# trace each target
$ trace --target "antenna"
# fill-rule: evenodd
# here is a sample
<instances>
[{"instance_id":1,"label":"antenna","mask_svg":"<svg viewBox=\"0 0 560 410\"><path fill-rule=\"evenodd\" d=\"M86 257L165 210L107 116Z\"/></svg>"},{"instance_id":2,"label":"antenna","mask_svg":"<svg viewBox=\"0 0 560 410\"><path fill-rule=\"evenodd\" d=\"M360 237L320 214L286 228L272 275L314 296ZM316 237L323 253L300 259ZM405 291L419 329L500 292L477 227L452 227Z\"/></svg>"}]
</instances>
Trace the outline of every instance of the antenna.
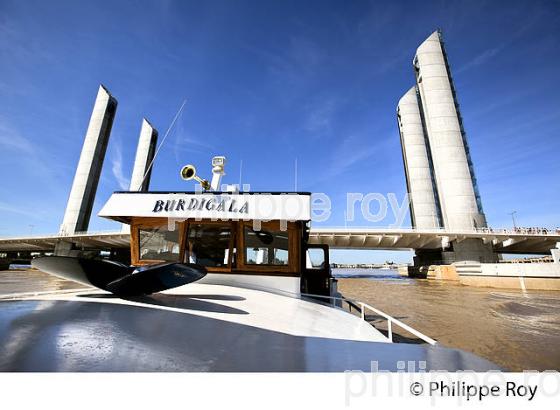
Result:
<instances>
[{"instance_id":1,"label":"antenna","mask_svg":"<svg viewBox=\"0 0 560 410\"><path fill-rule=\"evenodd\" d=\"M242 175L243 165L243 161L241 158L240 162L239 179L239 188L241 191L242 181Z\"/></svg>"},{"instance_id":2,"label":"antenna","mask_svg":"<svg viewBox=\"0 0 560 410\"><path fill-rule=\"evenodd\" d=\"M298 180L297 182L298 176L298 162L297 158L295 158L295 162L294 167L295 167L294 184L294 189L297 193L298 187Z\"/></svg>"},{"instance_id":3,"label":"antenna","mask_svg":"<svg viewBox=\"0 0 560 410\"><path fill-rule=\"evenodd\" d=\"M178 111L173 119L164 136L161 142L157 148L153 157L149 165L146 170L142 180L139 186L138 191L140 191L141 187L150 171L157 156L166 139L173 127L178 118L182 112L184 107L186 103L186 98L182 103Z\"/></svg>"}]
</instances>

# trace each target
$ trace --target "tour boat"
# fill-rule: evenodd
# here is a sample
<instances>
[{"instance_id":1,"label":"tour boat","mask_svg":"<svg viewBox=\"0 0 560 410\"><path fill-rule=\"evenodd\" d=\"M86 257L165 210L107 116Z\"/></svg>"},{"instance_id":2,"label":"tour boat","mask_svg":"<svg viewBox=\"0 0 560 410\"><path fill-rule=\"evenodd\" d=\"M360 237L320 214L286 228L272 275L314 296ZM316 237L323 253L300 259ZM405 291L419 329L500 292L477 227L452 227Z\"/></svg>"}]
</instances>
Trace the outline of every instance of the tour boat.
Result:
<instances>
[{"instance_id":1,"label":"tour boat","mask_svg":"<svg viewBox=\"0 0 560 410\"><path fill-rule=\"evenodd\" d=\"M18 295L0 301L0 371L290 371L319 371L478 370L497 369L496 365L469 353L440 346L436 341L372 306L343 298L338 292L330 268L328 247L308 243L311 218L311 194L306 192L218 192L207 189L202 192L114 192L98 215L130 226L130 265L112 260L86 258L78 254L37 258L32 263L38 270L87 285L78 289ZM395 343L393 327L404 329L418 343ZM373 319L386 324L381 331L370 323Z\"/></svg>"}]
</instances>

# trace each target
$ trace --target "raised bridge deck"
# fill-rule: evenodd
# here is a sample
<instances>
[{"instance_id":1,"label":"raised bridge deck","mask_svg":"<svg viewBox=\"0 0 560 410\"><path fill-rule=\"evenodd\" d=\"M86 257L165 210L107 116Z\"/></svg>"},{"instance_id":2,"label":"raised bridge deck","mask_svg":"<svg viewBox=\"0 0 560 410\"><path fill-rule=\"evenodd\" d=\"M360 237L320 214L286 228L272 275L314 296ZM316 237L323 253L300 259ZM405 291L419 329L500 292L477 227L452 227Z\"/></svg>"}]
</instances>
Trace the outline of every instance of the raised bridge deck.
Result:
<instances>
[{"instance_id":1,"label":"raised bridge deck","mask_svg":"<svg viewBox=\"0 0 560 410\"><path fill-rule=\"evenodd\" d=\"M450 242L474 238L482 239L486 243L491 243L497 253L546 254L560 242L560 232L556 231L540 232L501 229L487 230L451 231L443 230L420 230L409 228L394 229L382 228L315 228L310 231L310 243L317 244L326 244L333 248L354 249L406 250L415 249L446 249ZM130 234L119 231L104 232L82 233L71 235L41 235L22 237L0 238L0 252L31 251L52 251L58 241L69 241L77 243L87 249L125 248L129 246Z\"/></svg>"}]
</instances>

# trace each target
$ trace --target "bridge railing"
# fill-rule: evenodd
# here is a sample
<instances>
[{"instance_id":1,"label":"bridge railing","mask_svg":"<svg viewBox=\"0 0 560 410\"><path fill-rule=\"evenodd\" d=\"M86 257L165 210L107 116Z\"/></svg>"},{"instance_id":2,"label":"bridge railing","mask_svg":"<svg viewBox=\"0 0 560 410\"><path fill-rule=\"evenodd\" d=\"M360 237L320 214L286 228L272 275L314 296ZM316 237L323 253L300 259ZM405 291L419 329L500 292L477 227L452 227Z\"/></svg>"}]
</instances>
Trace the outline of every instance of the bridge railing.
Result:
<instances>
[{"instance_id":1,"label":"bridge railing","mask_svg":"<svg viewBox=\"0 0 560 410\"><path fill-rule=\"evenodd\" d=\"M560 235L560 229L536 228L516 228L512 229L504 228L496 228L498 229L490 228L476 228L472 230L477 233L494 234L503 234L510 235L514 234L527 235L551 235L553 236Z\"/></svg>"},{"instance_id":2,"label":"bridge railing","mask_svg":"<svg viewBox=\"0 0 560 410\"><path fill-rule=\"evenodd\" d=\"M421 339L431 345L438 344L435 340L424 334L409 326L397 319L387 314L382 311L367 304L362 302L358 302L361 308L361 312L360 310L362 320L366 320L366 310L369 310L382 317L387 320L387 327L388 337L391 342L393 342L393 325L396 325L408 332Z\"/></svg>"},{"instance_id":3,"label":"bridge railing","mask_svg":"<svg viewBox=\"0 0 560 410\"><path fill-rule=\"evenodd\" d=\"M311 229L311 235L324 233L333 234L376 234L397 235L405 233L415 233L441 235L471 235L475 234L496 235L511 235L560 236L560 229L536 228L518 228L514 229L508 228L483 228L461 229L432 228L426 229L409 227L401 228L391 228L376 226L367 226L361 227L357 226L347 227L331 227L319 226Z\"/></svg>"},{"instance_id":4,"label":"bridge railing","mask_svg":"<svg viewBox=\"0 0 560 410\"><path fill-rule=\"evenodd\" d=\"M339 301L342 303L347 303L350 312L354 309L358 311L360 314L361 319L365 321L375 328L377 328L367 320L366 309L373 312L387 321L387 336L390 341L393 342L393 325L395 325L410 333L418 338L431 345L437 344L437 341L384 312L365 303L340 296L340 297L311 294L306 293L301 295L316 298L320 298L330 300L334 302Z\"/></svg>"}]
</instances>

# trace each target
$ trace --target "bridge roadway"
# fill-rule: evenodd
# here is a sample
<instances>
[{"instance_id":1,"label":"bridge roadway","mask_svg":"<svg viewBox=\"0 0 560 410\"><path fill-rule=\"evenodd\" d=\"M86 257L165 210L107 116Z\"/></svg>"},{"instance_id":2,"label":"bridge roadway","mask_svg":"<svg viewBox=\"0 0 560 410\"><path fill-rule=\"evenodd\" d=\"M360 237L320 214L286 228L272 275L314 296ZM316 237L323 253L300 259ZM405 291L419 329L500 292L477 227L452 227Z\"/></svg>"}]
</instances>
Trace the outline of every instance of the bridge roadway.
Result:
<instances>
[{"instance_id":1,"label":"bridge roadway","mask_svg":"<svg viewBox=\"0 0 560 410\"><path fill-rule=\"evenodd\" d=\"M311 230L309 243L326 244L333 248L354 249L406 250L415 249L446 249L452 241L458 243L470 238L482 239L485 244L491 243L495 252L500 253L535 254L548 254L560 241L560 232L556 231L542 232L538 233L519 230L496 229L492 230L486 229L482 230L450 231L439 229L422 230L409 228L392 229L384 228L316 228Z\"/></svg>"},{"instance_id":2,"label":"bridge roadway","mask_svg":"<svg viewBox=\"0 0 560 410\"><path fill-rule=\"evenodd\" d=\"M446 249L450 243L455 241L460 242L469 238L480 238L486 243L491 243L495 252L500 253L539 254L546 254L560 242L560 232L556 231L542 232L537 233L518 230L497 229L491 230L450 231L442 230L418 230L410 228L393 229L383 228L315 228L310 230L310 243L317 244L326 244L333 248L352 249L406 250L415 249ZM43 235L24 237L0 238L0 252L35 251L52 251L59 240L74 242L85 249L128 248L131 235L117 231L112 232L82 233L68 236L54 235Z\"/></svg>"}]
</instances>

